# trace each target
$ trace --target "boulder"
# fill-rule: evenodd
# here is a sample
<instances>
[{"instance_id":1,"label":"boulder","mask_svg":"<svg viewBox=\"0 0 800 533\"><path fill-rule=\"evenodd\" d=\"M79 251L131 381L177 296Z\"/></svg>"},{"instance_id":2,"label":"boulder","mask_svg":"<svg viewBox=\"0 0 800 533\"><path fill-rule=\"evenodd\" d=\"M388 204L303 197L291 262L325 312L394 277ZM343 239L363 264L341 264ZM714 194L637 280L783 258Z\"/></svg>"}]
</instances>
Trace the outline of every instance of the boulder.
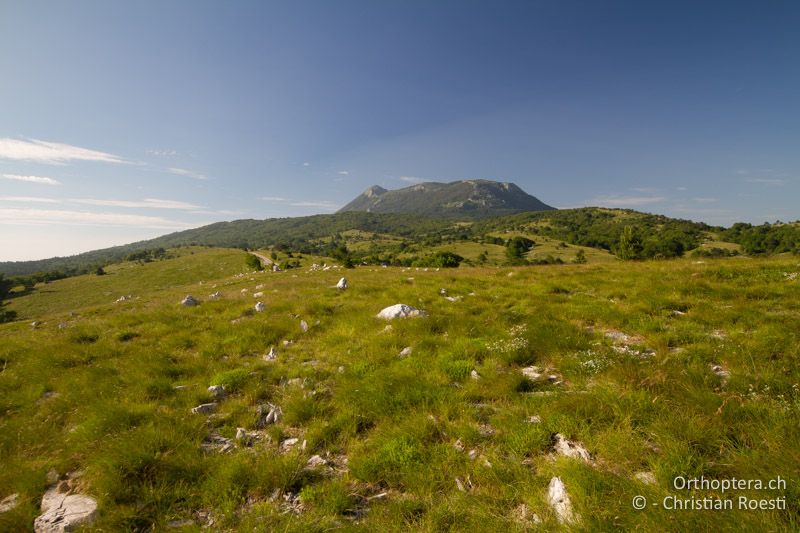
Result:
<instances>
[{"instance_id":1,"label":"boulder","mask_svg":"<svg viewBox=\"0 0 800 533\"><path fill-rule=\"evenodd\" d=\"M579 443L570 441L558 432L555 436L555 441L554 448L557 454L564 456L581 460L587 463L591 463L591 456L587 449Z\"/></svg>"},{"instance_id":2,"label":"boulder","mask_svg":"<svg viewBox=\"0 0 800 533\"><path fill-rule=\"evenodd\" d=\"M208 387L207 391L216 399L220 399L225 397L226 393L224 385L213 385Z\"/></svg>"},{"instance_id":3,"label":"boulder","mask_svg":"<svg viewBox=\"0 0 800 533\"><path fill-rule=\"evenodd\" d=\"M42 514L34 520L34 532L39 533L59 533L72 530L77 527L90 524L95 520L97 509L97 502L91 497L80 494L68 494L69 486L67 481L50 486L43 496L41 508Z\"/></svg>"},{"instance_id":4,"label":"boulder","mask_svg":"<svg viewBox=\"0 0 800 533\"><path fill-rule=\"evenodd\" d=\"M400 351L399 356L401 357L405 357L410 356L413 350L412 347L408 346L407 346Z\"/></svg>"},{"instance_id":5,"label":"boulder","mask_svg":"<svg viewBox=\"0 0 800 533\"><path fill-rule=\"evenodd\" d=\"M347 278L342 277L338 282L336 285L336 288L342 290L346 290L348 287L348 283L346 279Z\"/></svg>"},{"instance_id":6,"label":"boulder","mask_svg":"<svg viewBox=\"0 0 800 533\"><path fill-rule=\"evenodd\" d=\"M194 306L198 305L198 301L192 296L191 295L187 295L181 302L182 305L187 306Z\"/></svg>"},{"instance_id":7,"label":"boulder","mask_svg":"<svg viewBox=\"0 0 800 533\"><path fill-rule=\"evenodd\" d=\"M260 301L259 301L255 304L254 308L256 312L260 312L264 311L266 307L264 303Z\"/></svg>"},{"instance_id":8,"label":"boulder","mask_svg":"<svg viewBox=\"0 0 800 533\"><path fill-rule=\"evenodd\" d=\"M419 317L427 316L427 312L415 308L405 304L400 303L387 307L380 311L375 317L386 320L391 320L396 318Z\"/></svg>"}]
</instances>

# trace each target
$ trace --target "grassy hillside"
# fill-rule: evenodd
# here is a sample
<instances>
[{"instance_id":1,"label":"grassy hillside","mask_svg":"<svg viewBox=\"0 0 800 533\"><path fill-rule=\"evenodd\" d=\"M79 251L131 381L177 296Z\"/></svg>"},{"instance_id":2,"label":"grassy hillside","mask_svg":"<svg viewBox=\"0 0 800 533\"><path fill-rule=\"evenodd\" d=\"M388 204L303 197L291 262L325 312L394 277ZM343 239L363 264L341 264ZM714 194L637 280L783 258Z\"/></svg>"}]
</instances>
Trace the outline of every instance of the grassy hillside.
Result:
<instances>
[{"instance_id":1,"label":"grassy hillside","mask_svg":"<svg viewBox=\"0 0 800 533\"><path fill-rule=\"evenodd\" d=\"M800 280L798 258L692 260L505 268L416 269L363 267L347 271L310 269L315 257L302 258L303 268L277 273L245 273L242 251L205 249L156 263L120 265L105 276L82 276L55 282L9 303L22 320L0 326L0 499L17 492L20 505L0 515L0 531L30 531L51 471L72 476L80 491L99 501L98 531L142 530L321 531L336 529L367 531L525 531L540 520L545 531L563 528L547 501L548 485L556 475L563 481L577 516L573 530L705 531L710 530L790 531L800 529L799 492ZM676 490L671 483L676 476L722 479L786 479L786 490L728 492L724 497L786 497L786 510L748 511L666 511L658 506L637 512L630 504L636 494L658 504L666 497L724 496L718 491ZM382 308L400 302L427 310L429 316L385 322L374 317ZM191 414L192 407L214 400L208 386L226 385L227 394L213 414ZM584 459L559 455L564 438L589 452ZM278 423L261 425L268 403L283 411ZM196 308L178 304L187 293L202 301ZM343 274L351 284L346 292L331 288ZM525 377L521 369L535 365L542 377ZM263 313L252 312L257 298L267 304ZM274 347L276 360L262 357Z\"/></svg>"}]
</instances>

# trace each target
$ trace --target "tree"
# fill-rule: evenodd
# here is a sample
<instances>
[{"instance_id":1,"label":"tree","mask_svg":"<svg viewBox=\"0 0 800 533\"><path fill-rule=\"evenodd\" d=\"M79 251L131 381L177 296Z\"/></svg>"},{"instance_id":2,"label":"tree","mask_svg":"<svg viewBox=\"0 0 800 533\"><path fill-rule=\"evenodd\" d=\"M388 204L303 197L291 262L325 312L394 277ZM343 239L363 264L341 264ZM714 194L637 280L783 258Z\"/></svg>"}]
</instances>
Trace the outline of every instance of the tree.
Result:
<instances>
[{"instance_id":1,"label":"tree","mask_svg":"<svg viewBox=\"0 0 800 533\"><path fill-rule=\"evenodd\" d=\"M615 250L616 255L621 259L626 260L633 260L639 258L642 248L641 240L635 232L633 226L625 226L620 237Z\"/></svg>"},{"instance_id":2,"label":"tree","mask_svg":"<svg viewBox=\"0 0 800 533\"><path fill-rule=\"evenodd\" d=\"M583 264L587 263L587 259L585 255L585 253L583 249L579 249L574 259L574 263L577 264Z\"/></svg>"},{"instance_id":3,"label":"tree","mask_svg":"<svg viewBox=\"0 0 800 533\"><path fill-rule=\"evenodd\" d=\"M96 275L101 276L106 274L102 266L98 266L95 272Z\"/></svg>"},{"instance_id":4,"label":"tree","mask_svg":"<svg viewBox=\"0 0 800 533\"><path fill-rule=\"evenodd\" d=\"M522 236L517 236L510 239L506 244L506 253L509 259L512 264L520 264L525 262L524 255L535 245L534 241Z\"/></svg>"}]
</instances>

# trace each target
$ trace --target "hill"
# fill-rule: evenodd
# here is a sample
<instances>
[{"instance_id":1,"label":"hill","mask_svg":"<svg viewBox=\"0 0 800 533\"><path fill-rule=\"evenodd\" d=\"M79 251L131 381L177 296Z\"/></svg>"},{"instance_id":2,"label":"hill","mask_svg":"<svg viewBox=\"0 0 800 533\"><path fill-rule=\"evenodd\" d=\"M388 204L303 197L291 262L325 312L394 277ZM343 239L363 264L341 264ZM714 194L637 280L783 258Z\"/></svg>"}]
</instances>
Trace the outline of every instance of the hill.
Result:
<instances>
[{"instance_id":1,"label":"hill","mask_svg":"<svg viewBox=\"0 0 800 533\"><path fill-rule=\"evenodd\" d=\"M29 275L42 272L54 272L70 275L94 271L97 267L131 258L139 260L143 256L159 255L164 249L182 246L203 246L249 248L274 248L279 250L326 255L343 246L359 253L353 258L360 260L370 257L379 262L391 261L393 256L415 247L419 250L429 247L468 241L502 245L510 232L522 231L567 242L571 244L612 251L626 225L635 226L641 237L655 237L672 230L682 239L684 250L698 246L702 233L711 229L705 225L627 210L590 208L533 212L476 220L463 220L420 216L409 217L405 214L350 211L328 215L260 220L241 220L217 223L148 240L67 257L59 257L44 260L0 263L0 275Z\"/></svg>"},{"instance_id":2,"label":"hill","mask_svg":"<svg viewBox=\"0 0 800 533\"><path fill-rule=\"evenodd\" d=\"M405 213L428 216L470 219L505 215L529 211L542 211L555 209L528 194L513 183L509 183L475 179L447 183L427 182L396 190L387 190L378 186L373 186L342 208L339 212L362 211L377 213Z\"/></svg>"},{"instance_id":3,"label":"hill","mask_svg":"<svg viewBox=\"0 0 800 533\"><path fill-rule=\"evenodd\" d=\"M520 268L415 269L362 267L347 271L348 290L332 289L343 271L314 269L324 258L305 256L293 271L254 273L241 250L187 248L158 262L111 265L104 276L87 275L56 281L9 303L22 320L0 326L0 501L17 503L0 515L0 531L30 531L45 492L53 484L97 501L94 531L322 531L334 529L361 531L606 531L795 531L800 520L796 504L800 401L797 357L799 337L797 258L790 257L633 262ZM630 503L638 494L659 505L666 497L786 499L786 509L771 511L698 509L680 513L655 506L636 511ZM679 478L786 480L777 490L676 490L672 480ZM426 310L429 316L384 322L374 316L383 308L401 302ZM554 482L565 491L573 511L571 528L550 500ZM186 293L200 300L195 308L179 305ZM214 413L193 413L191 409L209 402ZM253 311L257 299L267 304L264 312Z\"/></svg>"}]
</instances>

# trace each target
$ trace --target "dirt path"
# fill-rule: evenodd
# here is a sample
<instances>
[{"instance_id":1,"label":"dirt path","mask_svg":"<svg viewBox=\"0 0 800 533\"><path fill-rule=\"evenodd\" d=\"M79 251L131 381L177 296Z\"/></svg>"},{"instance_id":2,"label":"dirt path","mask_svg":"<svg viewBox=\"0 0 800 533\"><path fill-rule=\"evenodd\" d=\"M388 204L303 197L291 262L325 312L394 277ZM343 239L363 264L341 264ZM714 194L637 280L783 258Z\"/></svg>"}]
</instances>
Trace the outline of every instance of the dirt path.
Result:
<instances>
[{"instance_id":1,"label":"dirt path","mask_svg":"<svg viewBox=\"0 0 800 533\"><path fill-rule=\"evenodd\" d=\"M259 253L250 251L250 254L255 256L256 257L266 266L271 266L274 262L269 258Z\"/></svg>"}]
</instances>

